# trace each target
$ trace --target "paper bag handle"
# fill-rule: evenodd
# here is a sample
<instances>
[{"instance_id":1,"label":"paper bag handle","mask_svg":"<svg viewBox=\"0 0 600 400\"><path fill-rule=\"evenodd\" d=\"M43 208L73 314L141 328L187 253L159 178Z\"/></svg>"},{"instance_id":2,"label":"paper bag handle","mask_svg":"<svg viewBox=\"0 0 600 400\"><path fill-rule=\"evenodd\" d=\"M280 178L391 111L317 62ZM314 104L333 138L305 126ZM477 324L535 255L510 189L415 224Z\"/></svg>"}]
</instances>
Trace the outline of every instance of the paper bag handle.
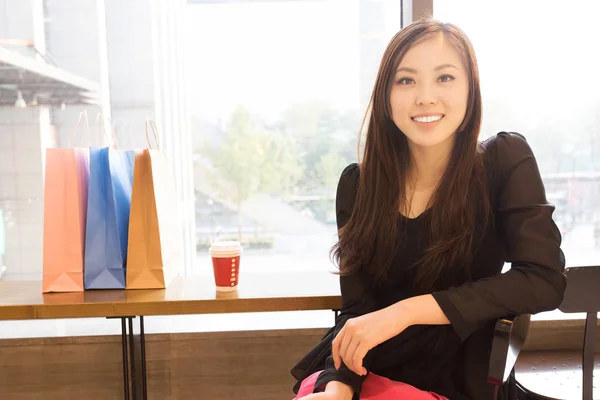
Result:
<instances>
[{"instance_id":1,"label":"paper bag handle","mask_svg":"<svg viewBox=\"0 0 600 400\"><path fill-rule=\"evenodd\" d=\"M87 113L87 111L81 111L79 115L78 120L73 130L71 137L71 139L75 138L76 139L77 137L77 132L79 125L80 124L83 119L85 123L85 124L83 128L83 133L85 134L81 136L87 136L89 139L89 123ZM82 142L81 137L79 143L81 143ZM74 144L78 142L76 140L75 139Z\"/></svg>"},{"instance_id":2,"label":"paper bag handle","mask_svg":"<svg viewBox=\"0 0 600 400\"><path fill-rule=\"evenodd\" d=\"M146 136L148 144L150 149L152 149L152 144L151 146L149 135L149 131L148 127L150 126L153 132L153 133L157 148L158 149L160 150L161 146L160 145L160 141L157 127L155 121L151 119L147 119L146 122Z\"/></svg>"},{"instance_id":3,"label":"paper bag handle","mask_svg":"<svg viewBox=\"0 0 600 400\"><path fill-rule=\"evenodd\" d=\"M110 129L112 134L112 123L110 119L111 118L105 117L101 114L103 113L99 113L97 114L96 123L96 136L99 136L97 135L98 125L98 120L101 119L101 127L104 134L110 146L111 140L111 136L114 141L114 148L119 149L120 145L116 136L117 135L110 135L107 132L106 127L105 120L108 120Z\"/></svg>"}]
</instances>

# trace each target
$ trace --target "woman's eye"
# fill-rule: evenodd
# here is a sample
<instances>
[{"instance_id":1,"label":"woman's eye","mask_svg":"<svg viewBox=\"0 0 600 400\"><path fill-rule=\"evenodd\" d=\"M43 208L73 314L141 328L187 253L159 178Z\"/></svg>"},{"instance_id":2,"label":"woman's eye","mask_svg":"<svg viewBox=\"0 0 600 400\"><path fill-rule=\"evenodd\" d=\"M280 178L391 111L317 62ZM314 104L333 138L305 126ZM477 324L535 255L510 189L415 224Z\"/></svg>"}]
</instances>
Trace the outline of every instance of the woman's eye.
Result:
<instances>
[{"instance_id":1,"label":"woman's eye","mask_svg":"<svg viewBox=\"0 0 600 400\"><path fill-rule=\"evenodd\" d=\"M397 82L398 84L403 85L408 85L414 83L414 80L411 78L403 77L405 78L400 78Z\"/></svg>"},{"instance_id":2,"label":"woman's eye","mask_svg":"<svg viewBox=\"0 0 600 400\"><path fill-rule=\"evenodd\" d=\"M453 76L446 74L439 77L439 81L444 82L449 82L455 79Z\"/></svg>"}]
</instances>

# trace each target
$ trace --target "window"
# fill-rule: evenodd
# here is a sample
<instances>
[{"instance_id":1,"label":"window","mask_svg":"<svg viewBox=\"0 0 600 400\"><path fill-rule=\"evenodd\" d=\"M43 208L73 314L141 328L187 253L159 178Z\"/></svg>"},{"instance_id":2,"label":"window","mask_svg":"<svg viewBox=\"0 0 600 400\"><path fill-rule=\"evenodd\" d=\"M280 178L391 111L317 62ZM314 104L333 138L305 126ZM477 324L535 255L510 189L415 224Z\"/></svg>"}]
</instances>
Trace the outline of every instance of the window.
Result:
<instances>
[{"instance_id":1,"label":"window","mask_svg":"<svg viewBox=\"0 0 600 400\"><path fill-rule=\"evenodd\" d=\"M566 256L567 266L597 265L600 260L600 160L598 156L600 149L600 83L596 78L596 52L590 50L596 35L594 28L600 7L596 2L546 0L508 1L492 3L470 0L462 1L434 0L434 16L440 20L454 23L464 30L473 43L479 61L484 110L481 138L488 137L500 131L516 131L525 135L536 155L546 189L548 200L556 206L554 217L563 237L562 248ZM574 317L554 312L536 318L557 318Z\"/></svg>"},{"instance_id":2,"label":"window","mask_svg":"<svg viewBox=\"0 0 600 400\"><path fill-rule=\"evenodd\" d=\"M194 142L194 186L196 202L196 226L198 257L193 273L210 274L208 246L216 238L240 239L245 247L241 268L245 271L262 272L316 269L333 270L328 254L337 237L334 204L335 191L341 170L357 158L356 143L359 128L385 46L400 27L400 2L395 0L375 1L324 0L320 1L227 2L201 2L187 7L187 46L190 109Z\"/></svg>"},{"instance_id":3,"label":"window","mask_svg":"<svg viewBox=\"0 0 600 400\"><path fill-rule=\"evenodd\" d=\"M327 254L336 239L334 204L335 188L342 168L356 159L356 137L384 48L400 27L400 0L295 0L257 1L203 0L155 1L145 4L115 0L76 2L6 0L0 11L0 49L60 70L61 78L50 84L39 80L6 84L7 70L0 68L0 261L2 280L40 280L42 276L43 201L43 148L106 144L97 114L110 118L110 139L124 148L146 147L143 122L148 118L156 119L165 149L172 160L187 261L182 274L212 276L206 245L216 238L241 238L245 248L241 269L246 272L292 271L302 269L333 270ZM155 317L147 320L147 331L188 330L328 326L332 320L331 311L282 315L270 314L272 321L255 315ZM119 323L99 319L85 320L0 322L3 335L33 336L74 335L119 333ZM89 133L76 126L80 111L89 113ZM82 89L91 101L74 96ZM262 326L251 326L258 319Z\"/></svg>"}]
</instances>

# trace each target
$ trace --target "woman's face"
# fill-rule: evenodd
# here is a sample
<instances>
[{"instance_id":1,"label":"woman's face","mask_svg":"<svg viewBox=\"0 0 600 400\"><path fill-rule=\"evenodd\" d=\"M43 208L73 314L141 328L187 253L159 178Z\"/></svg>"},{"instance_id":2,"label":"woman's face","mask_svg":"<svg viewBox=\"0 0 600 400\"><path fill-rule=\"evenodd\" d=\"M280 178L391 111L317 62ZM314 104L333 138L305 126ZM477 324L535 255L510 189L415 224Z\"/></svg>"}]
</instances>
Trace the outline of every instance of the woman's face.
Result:
<instances>
[{"instance_id":1,"label":"woman's face","mask_svg":"<svg viewBox=\"0 0 600 400\"><path fill-rule=\"evenodd\" d=\"M452 144L455 132L465 117L469 93L468 74L457 51L445 38L442 33L438 36L425 40L410 48L400 63L394 77L390 98L392 118L397 127L407 136L410 146L427 147L435 146L445 143Z\"/></svg>"}]
</instances>

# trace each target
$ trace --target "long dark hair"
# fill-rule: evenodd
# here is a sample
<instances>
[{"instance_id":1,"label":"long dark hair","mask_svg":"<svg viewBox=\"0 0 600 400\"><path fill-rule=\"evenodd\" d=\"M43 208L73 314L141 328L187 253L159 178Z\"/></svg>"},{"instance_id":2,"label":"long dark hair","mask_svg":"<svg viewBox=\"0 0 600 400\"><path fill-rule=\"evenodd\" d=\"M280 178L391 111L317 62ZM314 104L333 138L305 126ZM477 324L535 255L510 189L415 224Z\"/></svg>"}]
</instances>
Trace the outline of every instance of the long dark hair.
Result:
<instances>
[{"instance_id":1,"label":"long dark hair","mask_svg":"<svg viewBox=\"0 0 600 400\"><path fill-rule=\"evenodd\" d=\"M468 267L482 223L487 225L490 213L482 156L478 148L478 137L481 123L482 107L478 68L472 45L464 33L456 26L430 19L422 19L411 24L396 34L387 47L381 63L368 109L363 122L359 143L366 125L366 137L363 159L360 165L360 177L352 216L339 232L339 240L332 250L333 257L340 266L340 274L345 275L363 269L377 280L385 278L396 252L398 235L405 233L406 220L399 217L399 211L407 201L406 185L410 164L410 152L406 136L396 126L391 117L390 94L395 71L409 49L423 40L442 34L457 50L468 72L469 90L466 116L456 132L448 165L435 192L430 199L428 215L430 226L429 246L414 265L417 269L415 286L425 292L437 290L441 280L446 282L450 279L469 280L471 276Z\"/></svg>"}]
</instances>

